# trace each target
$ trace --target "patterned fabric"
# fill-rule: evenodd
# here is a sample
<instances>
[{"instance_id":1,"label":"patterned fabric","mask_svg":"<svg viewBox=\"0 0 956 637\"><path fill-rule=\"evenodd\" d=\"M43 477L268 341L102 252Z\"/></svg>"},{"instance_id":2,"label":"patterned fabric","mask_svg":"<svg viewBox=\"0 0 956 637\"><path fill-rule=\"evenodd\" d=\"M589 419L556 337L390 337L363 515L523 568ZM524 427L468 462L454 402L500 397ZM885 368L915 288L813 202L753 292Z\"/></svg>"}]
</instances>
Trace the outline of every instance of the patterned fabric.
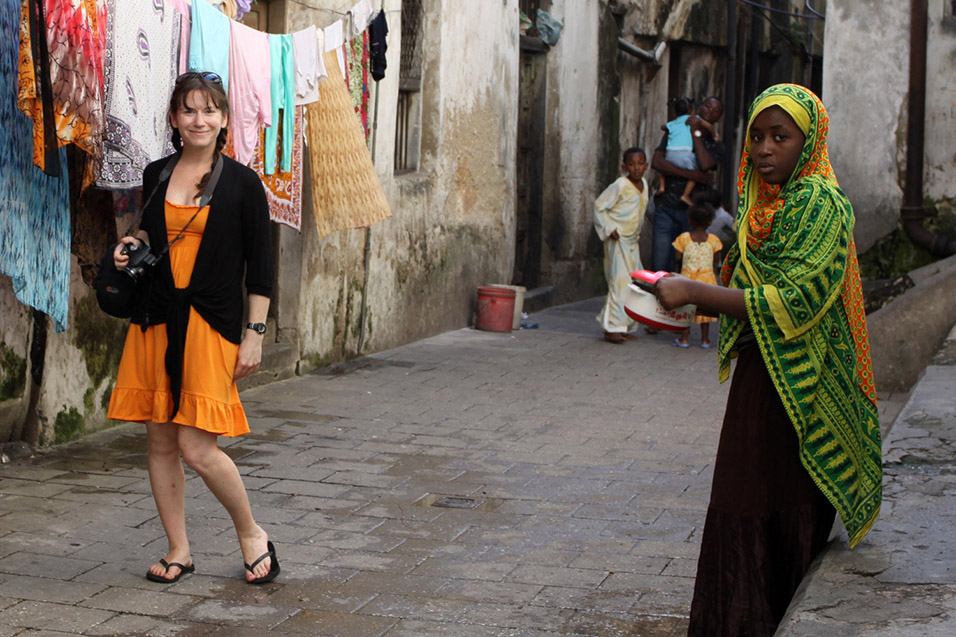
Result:
<instances>
[{"instance_id":1,"label":"patterned fabric","mask_svg":"<svg viewBox=\"0 0 956 637\"><path fill-rule=\"evenodd\" d=\"M53 318L57 332L65 331L67 324L70 275L70 223L69 192L64 148L58 151L62 177L52 178L34 166L33 148L22 141L33 137L33 123L18 110L12 97L17 93L18 71L18 35L21 13L15 2L3 1L0 5L0 94L10 97L0 101L0 156L0 271L11 277L15 294L20 301L41 311Z\"/></svg>"},{"instance_id":2,"label":"patterned fabric","mask_svg":"<svg viewBox=\"0 0 956 637\"><path fill-rule=\"evenodd\" d=\"M716 278L713 270L714 256L722 250L723 246L719 239L714 234L708 234L705 242L695 242L688 231L679 236L672 244L675 249L682 254L681 267L681 275L697 281L701 281L711 284L716 284Z\"/></svg>"},{"instance_id":3,"label":"patterned fabric","mask_svg":"<svg viewBox=\"0 0 956 637\"><path fill-rule=\"evenodd\" d=\"M106 129L103 166L97 182L98 188L125 189L141 185L142 172L147 164L173 152L167 115L169 97L177 74L180 30L180 20L173 8L160 2L140 2L123 4L123 11L115 11L118 0L108 0L108 32L104 67L106 79Z\"/></svg>"},{"instance_id":4,"label":"patterned fabric","mask_svg":"<svg viewBox=\"0 0 956 637\"><path fill-rule=\"evenodd\" d=\"M709 233L705 242L695 242L688 231L678 236L672 245L682 255L681 264L681 275L696 281L716 285L716 278L713 267L715 256L724 248L718 237ZM716 317L697 312L695 312L694 322L698 324L716 322Z\"/></svg>"},{"instance_id":5,"label":"patterned fabric","mask_svg":"<svg viewBox=\"0 0 956 637\"><path fill-rule=\"evenodd\" d=\"M366 30L345 43L346 59L346 81L355 111L362 125L367 144L370 136L369 117L369 95L368 74L370 63L368 41L368 31Z\"/></svg>"},{"instance_id":6,"label":"patterned fabric","mask_svg":"<svg viewBox=\"0 0 956 637\"><path fill-rule=\"evenodd\" d=\"M304 106L296 106L294 110L293 138L291 148L291 169L287 172L265 173L265 139L266 131L262 131L262 139L257 152L249 166L256 171L264 185L271 220L301 231L302 200L304 165L303 157L304 121Z\"/></svg>"},{"instance_id":7,"label":"patterned fabric","mask_svg":"<svg viewBox=\"0 0 956 637\"><path fill-rule=\"evenodd\" d=\"M103 133L105 129L103 55L106 43L107 6L105 0L36 0L42 3L46 22L51 81L51 92L55 113L55 128L59 145L74 143L94 157L96 166L101 161ZM33 49L29 27L29 12L25 8L21 13L20 46L20 76L18 94L19 108L34 121L34 162L41 170L45 167L42 100L37 87ZM83 183L92 182L92 176Z\"/></svg>"},{"instance_id":8,"label":"patterned fabric","mask_svg":"<svg viewBox=\"0 0 956 637\"><path fill-rule=\"evenodd\" d=\"M797 167L786 185L767 185L756 171L747 138L737 179L740 199L737 243L730 250L720 276L727 287L744 289L749 322L775 386L799 437L801 461L818 486L838 511L848 531L852 548L866 535L879 513L882 491L881 439L856 253L852 235L854 219L851 205L838 185L829 162L826 144L829 120L822 102L809 90L789 83L770 87L756 99L750 111L749 124L766 108L779 105L791 116L807 137ZM720 321L719 378L726 381L738 338L746 326L744 322L730 318Z\"/></svg>"},{"instance_id":9,"label":"patterned fabric","mask_svg":"<svg viewBox=\"0 0 956 637\"><path fill-rule=\"evenodd\" d=\"M642 178L640 191L627 176L622 176L606 188L595 201L593 221L598 236L604 244L604 270L609 292L605 304L596 319L607 333L626 333L633 324L623 308L627 297L631 271L643 269L639 251L639 241L649 194L646 180ZM620 239L614 240L609 237L616 229Z\"/></svg>"}]
</instances>

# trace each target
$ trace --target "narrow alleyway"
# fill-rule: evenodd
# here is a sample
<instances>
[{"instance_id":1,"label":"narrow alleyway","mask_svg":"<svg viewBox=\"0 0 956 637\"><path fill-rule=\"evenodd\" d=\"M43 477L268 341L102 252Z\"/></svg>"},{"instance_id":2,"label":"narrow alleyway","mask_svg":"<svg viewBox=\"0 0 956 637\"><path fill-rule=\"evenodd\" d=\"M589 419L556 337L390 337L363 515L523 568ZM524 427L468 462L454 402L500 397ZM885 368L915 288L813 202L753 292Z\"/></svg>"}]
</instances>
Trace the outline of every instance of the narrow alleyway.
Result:
<instances>
[{"instance_id":1,"label":"narrow alleyway","mask_svg":"<svg viewBox=\"0 0 956 637\"><path fill-rule=\"evenodd\" d=\"M42 454L0 465L0 635L257 635L267 631L292 635L683 635L726 387L717 384L715 350L673 348L666 333L619 345L605 343L594 320L601 298L534 314L540 328L505 334L458 330L310 375L244 392L254 434L224 443L244 474L257 517L276 542L283 573L276 582L256 589L242 583L242 563L229 519L195 475L188 473L187 504L196 573L172 585L156 585L143 578L147 566L166 553L165 539L148 490L143 428L124 426Z\"/></svg>"}]
</instances>

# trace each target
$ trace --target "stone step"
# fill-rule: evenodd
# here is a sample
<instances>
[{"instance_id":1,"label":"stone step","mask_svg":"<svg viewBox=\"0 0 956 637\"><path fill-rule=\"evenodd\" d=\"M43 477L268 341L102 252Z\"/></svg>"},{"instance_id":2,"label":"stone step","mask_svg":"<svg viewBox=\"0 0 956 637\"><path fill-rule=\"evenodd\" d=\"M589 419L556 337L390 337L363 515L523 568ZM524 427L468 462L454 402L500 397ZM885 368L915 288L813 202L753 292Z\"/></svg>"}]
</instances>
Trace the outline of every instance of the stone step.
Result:
<instances>
[{"instance_id":1,"label":"stone step","mask_svg":"<svg viewBox=\"0 0 956 637\"><path fill-rule=\"evenodd\" d=\"M294 377L299 359L298 346L293 343L271 343L263 347L262 354L262 360L259 371L245 378L241 379L236 383L241 391L276 381Z\"/></svg>"}]
</instances>

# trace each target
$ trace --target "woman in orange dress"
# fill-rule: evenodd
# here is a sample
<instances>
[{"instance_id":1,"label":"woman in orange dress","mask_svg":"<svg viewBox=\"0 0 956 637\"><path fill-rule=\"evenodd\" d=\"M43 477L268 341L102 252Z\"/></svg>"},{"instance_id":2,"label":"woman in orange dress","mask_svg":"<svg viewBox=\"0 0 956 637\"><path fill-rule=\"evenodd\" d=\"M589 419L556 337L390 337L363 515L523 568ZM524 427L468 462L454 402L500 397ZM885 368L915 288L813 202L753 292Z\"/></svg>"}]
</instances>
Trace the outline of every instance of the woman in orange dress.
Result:
<instances>
[{"instance_id":1,"label":"woman in orange dress","mask_svg":"<svg viewBox=\"0 0 956 637\"><path fill-rule=\"evenodd\" d=\"M134 236L124 237L113 254L118 270L130 264L123 248L129 244L147 244L160 261L147 269L137 291L138 295L108 413L110 418L147 424L149 482L169 544L167 555L148 569L147 579L165 584L195 570L186 531L183 459L202 479L232 517L246 568L246 581L257 584L273 580L280 570L274 546L253 516L245 488L234 462L217 446L218 435L237 436L250 431L234 381L258 370L273 278L268 209L262 185L254 172L221 154L227 135L229 104L219 76L211 73L186 73L178 78L170 102L169 114L177 154L153 163L144 170L144 190L156 192L144 209L141 227ZM217 163L222 174L213 182L210 204L199 206ZM248 294L248 324L243 326L243 283ZM170 163L173 172L160 173Z\"/></svg>"}]
</instances>

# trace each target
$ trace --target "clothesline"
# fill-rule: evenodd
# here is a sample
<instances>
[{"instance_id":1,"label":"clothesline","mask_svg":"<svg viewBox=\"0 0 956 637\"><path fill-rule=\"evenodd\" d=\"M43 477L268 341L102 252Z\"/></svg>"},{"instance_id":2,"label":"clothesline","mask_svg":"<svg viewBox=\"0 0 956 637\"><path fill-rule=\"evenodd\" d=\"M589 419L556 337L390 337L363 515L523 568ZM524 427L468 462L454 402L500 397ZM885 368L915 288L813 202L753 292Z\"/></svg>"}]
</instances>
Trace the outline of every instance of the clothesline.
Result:
<instances>
[{"instance_id":1,"label":"clothesline","mask_svg":"<svg viewBox=\"0 0 956 637\"><path fill-rule=\"evenodd\" d=\"M323 7L317 7L307 3L302 0L290 0L294 3L315 11L320 11L343 16L349 15L349 12L340 11ZM391 13L401 13L401 9L379 9L379 11L384 11L386 14Z\"/></svg>"},{"instance_id":2,"label":"clothesline","mask_svg":"<svg viewBox=\"0 0 956 637\"><path fill-rule=\"evenodd\" d=\"M234 122L242 117L243 97L247 97L247 128L229 131L233 154L239 132L254 151L250 165L262 180L272 220L301 230L303 185L310 180L314 227L320 237L338 230L372 225L392 215L369 152L367 114L371 57L365 0L355 3L361 18L337 21L338 37L327 51L315 25L293 34L267 34L245 27L239 30L269 47L269 73L249 65L266 57L237 58L223 71L213 70L205 58L221 54L227 35L219 22L232 20L211 8L218 24L200 19L187 32L185 18L206 0L183 12L187 2L166 0L163 12L155 12L148 2L117 2L117 10L106 13L106 2L96 2L98 14L85 13L86 0L65 0L79 22L57 21L33 27L12 1L0 1L0 77L16 92L16 99L0 100L0 119L18 125L0 136L11 151L0 155L0 191L14 193L6 214L0 215L0 272L11 276L18 300L53 317L58 332L67 328L70 287L71 212L67 178L43 173L47 138L53 148L52 160L63 166L65 152L55 148L71 142L92 157L101 158L103 168L88 181L115 192L115 202L134 202L129 190L137 185L143 167L170 152L168 131L156 131L156 121L165 123L169 94L182 63L194 49L202 52L193 68L212 70L236 81L251 77L259 83L241 85L239 98L232 101ZM265 99L272 94L271 68L273 42L280 44L278 72L290 81L295 45L287 39L304 33L304 60L311 59L310 48L314 42L316 64L304 66L306 83L301 94L285 90L277 113ZM47 60L34 59L32 43L40 33L56 44ZM29 90L49 75L48 106ZM387 25L380 24L377 51L385 57ZM125 34L138 32L150 43L146 52ZM201 28L211 31L201 47L190 45ZM51 138L44 137L47 127L42 113L52 109ZM277 170L267 175L265 160L276 161ZM106 241L107 237L85 237L91 246ZM239 21L228 24L229 46ZM279 129L274 150L266 135ZM361 38L343 36L364 25ZM106 246L95 245L90 253L101 254ZM262 125L267 112L274 126ZM126 206L114 205L113 213L122 213ZM288 171L283 165L289 155L293 156ZM172 19L166 9L174 9L179 17ZM30 121L22 125L22 111Z\"/></svg>"},{"instance_id":3,"label":"clothesline","mask_svg":"<svg viewBox=\"0 0 956 637\"><path fill-rule=\"evenodd\" d=\"M349 15L349 12L345 12L324 7L317 7L301 0L290 0L294 3L315 11L320 11L345 16ZM386 13L401 13L401 9L387 9L381 8L380 11L384 11Z\"/></svg>"}]
</instances>

